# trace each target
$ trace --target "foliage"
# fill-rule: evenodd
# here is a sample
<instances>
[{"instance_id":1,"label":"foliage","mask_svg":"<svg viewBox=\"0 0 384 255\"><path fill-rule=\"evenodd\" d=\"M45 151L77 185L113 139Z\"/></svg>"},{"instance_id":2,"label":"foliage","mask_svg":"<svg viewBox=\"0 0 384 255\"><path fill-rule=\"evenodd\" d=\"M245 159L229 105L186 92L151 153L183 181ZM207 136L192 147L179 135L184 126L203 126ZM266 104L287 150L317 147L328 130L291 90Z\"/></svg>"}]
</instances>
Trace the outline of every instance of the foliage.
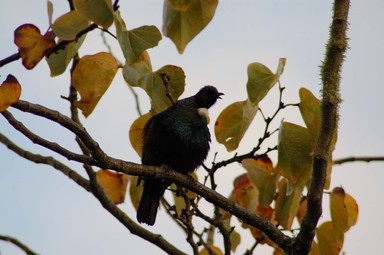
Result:
<instances>
[{"instance_id":1,"label":"foliage","mask_svg":"<svg viewBox=\"0 0 384 255\"><path fill-rule=\"evenodd\" d=\"M128 216L113 205L124 202L127 186L130 181L129 197L136 209L142 190L137 184L137 175L149 175L150 169L141 169L138 173L127 176L126 171L136 171L134 167L112 167L108 170L93 171L92 166L104 167L112 164L113 160L101 152L97 144L85 133L77 115L77 107L88 118L110 85L120 68L128 86L144 89L151 101L150 112L140 116L132 125L129 131L129 137L133 148L141 157L141 138L143 127L150 116L167 108L182 95L185 85L185 74L182 68L169 64L154 72L147 49L156 47L163 38L157 26L149 25L128 29L118 9L118 1L102 0L93 1L73 0L69 11L53 21L44 36L34 24L24 24L16 29L14 40L25 68L32 69L45 57L53 76L62 75L72 60L70 92L76 96L69 98L73 123L66 117L52 112L46 108L33 107L28 102L18 101L22 85L10 74L0 87L0 110L9 123L32 140L68 158L85 164L89 179L85 180L72 172L70 178L87 190L92 192L114 216L123 222ZM296 247L291 245L298 230L294 228L296 219L300 227L307 212L307 190L313 177L313 159L322 122L321 101L305 88L299 90L300 103L284 104L282 100L285 87L280 84L287 59L281 58L275 73L261 63L255 62L248 65L248 80L244 87L248 96L245 100L229 104L216 119L214 132L216 140L230 152L238 149L244 135L258 112L262 116L264 131L256 144L245 154L235 154L232 158L218 162L214 161L211 166L205 166L206 174L203 183L211 188L214 200L220 198L214 191L216 187L214 176L220 169L239 161L246 172L235 179L232 193L226 203L230 206L234 202L247 210L260 223L254 224L244 218L239 217L244 229L249 229L255 240L255 245L249 249L249 255L259 243L275 247L277 255L281 250L290 255ZM232 216L240 214L235 211L225 210L216 202L211 217L199 210L200 200L208 194L187 191L178 184L171 187L174 201L163 200L163 205L173 221L185 231L187 240L195 254L229 254L236 251L242 235L238 229L234 230ZM202 0L175 1L165 0L164 9L163 35L171 38L180 54L184 51L189 42L201 32L214 16L218 1ZM310 240L313 254L339 254L343 244L344 234L357 222L358 208L356 201L340 187L335 187L330 193L330 203L331 221L323 222L316 230L317 242ZM37 138L23 126L17 128L17 120L6 110L9 106L38 115L59 123L76 134L82 154L71 153L59 146ZM121 65L111 53L100 52L93 55L79 56L78 52L88 33L97 28L112 36L118 41L126 62ZM266 117L258 105L274 86L278 84L279 96L275 113ZM296 107L300 112L306 127L276 118L287 107ZM142 236L169 253L180 254L178 249L165 241L156 242L149 231ZM261 152L262 145L277 134L278 142L274 147ZM331 188L332 155L328 160L326 189ZM211 242L216 227L223 237L223 245ZM196 218L204 220L207 226L199 230L193 225ZM330 153L335 148L337 133L331 136ZM270 151L277 151L278 159L275 165L269 155ZM271 122L280 123L278 130L271 130ZM115 36L108 30L113 24L117 30ZM52 15L52 4L49 4L49 21ZM260 229L261 222L268 222L267 227ZM134 223L127 228L142 229ZM61 172L70 171L64 167L60 166ZM38 160L35 154L32 160ZM77 94L82 98L77 100Z\"/></svg>"}]
</instances>

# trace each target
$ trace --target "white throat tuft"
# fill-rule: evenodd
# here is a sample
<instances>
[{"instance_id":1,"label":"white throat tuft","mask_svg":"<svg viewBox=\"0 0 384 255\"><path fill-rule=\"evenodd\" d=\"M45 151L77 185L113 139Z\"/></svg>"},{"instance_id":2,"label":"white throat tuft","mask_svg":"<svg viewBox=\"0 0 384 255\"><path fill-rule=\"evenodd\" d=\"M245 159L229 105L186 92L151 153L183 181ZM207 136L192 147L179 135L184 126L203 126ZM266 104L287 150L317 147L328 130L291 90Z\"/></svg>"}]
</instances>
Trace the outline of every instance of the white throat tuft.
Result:
<instances>
[{"instance_id":1,"label":"white throat tuft","mask_svg":"<svg viewBox=\"0 0 384 255\"><path fill-rule=\"evenodd\" d=\"M207 108L198 108L197 110L199 115L203 117L207 120L207 124L209 124L210 121L209 112Z\"/></svg>"}]
</instances>

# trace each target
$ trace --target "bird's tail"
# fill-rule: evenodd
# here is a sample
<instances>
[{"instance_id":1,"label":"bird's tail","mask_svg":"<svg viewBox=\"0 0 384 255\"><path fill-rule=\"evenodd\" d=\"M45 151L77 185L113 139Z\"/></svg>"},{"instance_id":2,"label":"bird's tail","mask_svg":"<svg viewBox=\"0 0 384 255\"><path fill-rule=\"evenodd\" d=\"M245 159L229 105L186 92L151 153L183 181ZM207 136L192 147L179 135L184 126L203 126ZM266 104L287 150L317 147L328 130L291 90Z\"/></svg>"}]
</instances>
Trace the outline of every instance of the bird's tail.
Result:
<instances>
[{"instance_id":1,"label":"bird's tail","mask_svg":"<svg viewBox=\"0 0 384 255\"><path fill-rule=\"evenodd\" d=\"M151 226L154 225L160 200L166 189L170 185L166 182L162 181L157 181L149 179L145 180L143 192L137 212L137 219L139 223L145 223Z\"/></svg>"}]
</instances>

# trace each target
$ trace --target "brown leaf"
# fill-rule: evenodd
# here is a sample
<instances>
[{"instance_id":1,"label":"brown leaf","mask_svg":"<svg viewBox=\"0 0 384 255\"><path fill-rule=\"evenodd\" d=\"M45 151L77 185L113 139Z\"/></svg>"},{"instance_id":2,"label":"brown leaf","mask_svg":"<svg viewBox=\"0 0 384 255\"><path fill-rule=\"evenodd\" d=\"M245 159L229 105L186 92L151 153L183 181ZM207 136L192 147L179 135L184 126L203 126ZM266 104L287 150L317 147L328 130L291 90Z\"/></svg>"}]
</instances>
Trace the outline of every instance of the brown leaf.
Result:
<instances>
[{"instance_id":1,"label":"brown leaf","mask_svg":"<svg viewBox=\"0 0 384 255\"><path fill-rule=\"evenodd\" d=\"M52 37L51 33L47 33L46 35L42 36L39 29L35 25L31 24L24 24L16 29L14 33L14 43L18 46L20 55L21 55L23 65L28 69L34 68L51 48L55 47L55 42Z\"/></svg>"},{"instance_id":2,"label":"brown leaf","mask_svg":"<svg viewBox=\"0 0 384 255\"><path fill-rule=\"evenodd\" d=\"M104 189L110 198L115 204L119 204L124 202L125 198L127 185L129 180L129 176L125 174L122 174L114 172L107 170L100 170L96 173L96 177L98 182Z\"/></svg>"},{"instance_id":3,"label":"brown leaf","mask_svg":"<svg viewBox=\"0 0 384 255\"><path fill-rule=\"evenodd\" d=\"M21 94L21 87L19 83L16 78L12 75L8 75L5 81L1 84L0 89L0 112L4 111L12 104L18 101Z\"/></svg>"}]
</instances>

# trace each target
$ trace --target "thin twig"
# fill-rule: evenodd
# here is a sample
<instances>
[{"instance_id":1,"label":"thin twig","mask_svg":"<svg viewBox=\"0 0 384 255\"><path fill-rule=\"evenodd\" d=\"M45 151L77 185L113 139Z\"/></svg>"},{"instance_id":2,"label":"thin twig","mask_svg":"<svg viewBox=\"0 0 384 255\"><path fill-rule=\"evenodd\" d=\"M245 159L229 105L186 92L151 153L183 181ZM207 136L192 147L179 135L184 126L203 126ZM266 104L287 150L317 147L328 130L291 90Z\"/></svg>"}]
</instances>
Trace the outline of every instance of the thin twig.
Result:
<instances>
[{"instance_id":1,"label":"thin twig","mask_svg":"<svg viewBox=\"0 0 384 255\"><path fill-rule=\"evenodd\" d=\"M0 236L0 240L1 240L12 243L13 244L18 247L22 250L28 255L39 255L33 251L28 247L24 244L18 240L12 237L1 235Z\"/></svg>"},{"instance_id":2,"label":"thin twig","mask_svg":"<svg viewBox=\"0 0 384 255\"><path fill-rule=\"evenodd\" d=\"M8 57L7 57L4 59L0 60L0 67L1 67L12 62L17 60L21 58L21 57L20 53L16 53L12 55Z\"/></svg>"},{"instance_id":3,"label":"thin twig","mask_svg":"<svg viewBox=\"0 0 384 255\"><path fill-rule=\"evenodd\" d=\"M368 163L376 161L384 161L384 157L383 156L379 156L375 157L373 156L371 157L349 157L338 159L333 161L333 165L340 165L345 163L361 161L362 162L366 162Z\"/></svg>"}]
</instances>

